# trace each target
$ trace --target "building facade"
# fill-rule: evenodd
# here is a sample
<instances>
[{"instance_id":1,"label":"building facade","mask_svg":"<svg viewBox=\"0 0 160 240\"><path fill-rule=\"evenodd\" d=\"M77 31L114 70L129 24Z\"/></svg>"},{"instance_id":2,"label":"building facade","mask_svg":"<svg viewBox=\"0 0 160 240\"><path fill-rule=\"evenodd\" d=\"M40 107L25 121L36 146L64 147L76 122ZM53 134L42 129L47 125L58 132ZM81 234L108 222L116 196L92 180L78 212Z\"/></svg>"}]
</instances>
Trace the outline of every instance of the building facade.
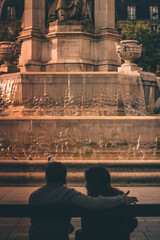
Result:
<instances>
[{"instance_id":1,"label":"building facade","mask_svg":"<svg viewBox=\"0 0 160 240\"><path fill-rule=\"evenodd\" d=\"M160 25L160 0L115 0L116 6L116 17L117 21L120 20L127 21L125 20L140 21L148 21L155 25ZM21 19L23 14L24 8L24 0L0 0L0 20L3 21L13 21L17 19Z\"/></svg>"},{"instance_id":2,"label":"building facade","mask_svg":"<svg viewBox=\"0 0 160 240\"><path fill-rule=\"evenodd\" d=\"M116 18L118 22L120 20L124 21L128 20L133 21L138 21L149 22L154 25L154 26L159 28L160 26L160 0L116 0Z\"/></svg>"},{"instance_id":3,"label":"building facade","mask_svg":"<svg viewBox=\"0 0 160 240\"><path fill-rule=\"evenodd\" d=\"M0 19L1 23L3 20L3 22L14 21L18 19L21 19L23 14L24 8L24 0L0 0Z\"/></svg>"}]
</instances>

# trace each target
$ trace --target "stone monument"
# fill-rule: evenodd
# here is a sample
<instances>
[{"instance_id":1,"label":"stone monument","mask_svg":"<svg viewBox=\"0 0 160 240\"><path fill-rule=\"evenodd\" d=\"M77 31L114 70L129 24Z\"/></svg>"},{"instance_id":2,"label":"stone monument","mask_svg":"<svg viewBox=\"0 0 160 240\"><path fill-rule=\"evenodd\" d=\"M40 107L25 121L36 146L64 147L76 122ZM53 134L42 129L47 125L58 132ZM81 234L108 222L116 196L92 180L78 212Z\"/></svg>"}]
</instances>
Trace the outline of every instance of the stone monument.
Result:
<instances>
[{"instance_id":1,"label":"stone monument","mask_svg":"<svg viewBox=\"0 0 160 240\"><path fill-rule=\"evenodd\" d=\"M120 38L115 28L115 21L114 12L115 10L114 1L110 0L105 0L88 2L85 0L73 1L65 0L53 1L48 13L48 18L46 18L48 23L47 34L45 31L45 0L37 1L29 0L25 2L25 8L23 30L19 38L22 42L21 55L19 61L19 68L23 71L44 71L48 72L55 71L65 71L69 72L74 71L109 71L116 70L120 63L119 59L116 53L116 49L115 42L118 42Z\"/></svg>"}]
</instances>

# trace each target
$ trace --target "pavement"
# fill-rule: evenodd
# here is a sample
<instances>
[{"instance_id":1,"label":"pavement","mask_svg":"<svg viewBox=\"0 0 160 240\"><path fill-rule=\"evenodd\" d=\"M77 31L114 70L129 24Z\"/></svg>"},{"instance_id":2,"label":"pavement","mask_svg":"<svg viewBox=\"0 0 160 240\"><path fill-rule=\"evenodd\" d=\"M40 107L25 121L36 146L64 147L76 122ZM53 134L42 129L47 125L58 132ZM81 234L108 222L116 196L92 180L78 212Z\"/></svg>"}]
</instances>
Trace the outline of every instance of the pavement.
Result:
<instances>
[{"instance_id":1,"label":"pavement","mask_svg":"<svg viewBox=\"0 0 160 240\"><path fill-rule=\"evenodd\" d=\"M0 218L0 240L28 240L28 232L30 224L29 218ZM160 217L138 217L138 226L136 230L131 234L131 240L160 240ZM0 187L0 204L24 204L28 202L29 195L38 188L37 186L35 187ZM118 187L124 191L130 190L130 195L135 195L138 199L140 204L155 203L160 203L160 187ZM76 231L76 229L80 228L80 218L73 218L72 221ZM85 193L85 187L74 187L79 191ZM74 240L74 231L69 238L72 240Z\"/></svg>"}]
</instances>

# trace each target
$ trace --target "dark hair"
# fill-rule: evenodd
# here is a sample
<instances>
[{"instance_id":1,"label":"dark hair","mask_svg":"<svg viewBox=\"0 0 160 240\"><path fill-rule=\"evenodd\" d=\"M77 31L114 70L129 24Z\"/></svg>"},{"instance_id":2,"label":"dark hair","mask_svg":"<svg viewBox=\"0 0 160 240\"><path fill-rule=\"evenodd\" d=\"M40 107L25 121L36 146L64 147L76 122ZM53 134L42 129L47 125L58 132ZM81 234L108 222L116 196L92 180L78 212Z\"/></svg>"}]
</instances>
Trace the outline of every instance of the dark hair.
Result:
<instances>
[{"instance_id":1,"label":"dark hair","mask_svg":"<svg viewBox=\"0 0 160 240\"><path fill-rule=\"evenodd\" d=\"M110 173L103 167L92 167L86 171L85 174L87 184L88 192L89 195L96 196L100 194L103 195L103 192L106 187L111 187L111 180Z\"/></svg>"},{"instance_id":2,"label":"dark hair","mask_svg":"<svg viewBox=\"0 0 160 240\"><path fill-rule=\"evenodd\" d=\"M49 183L55 183L66 184L66 180L67 170L66 168L62 163L58 162L51 162L53 163L49 163L46 170L46 182Z\"/></svg>"}]
</instances>

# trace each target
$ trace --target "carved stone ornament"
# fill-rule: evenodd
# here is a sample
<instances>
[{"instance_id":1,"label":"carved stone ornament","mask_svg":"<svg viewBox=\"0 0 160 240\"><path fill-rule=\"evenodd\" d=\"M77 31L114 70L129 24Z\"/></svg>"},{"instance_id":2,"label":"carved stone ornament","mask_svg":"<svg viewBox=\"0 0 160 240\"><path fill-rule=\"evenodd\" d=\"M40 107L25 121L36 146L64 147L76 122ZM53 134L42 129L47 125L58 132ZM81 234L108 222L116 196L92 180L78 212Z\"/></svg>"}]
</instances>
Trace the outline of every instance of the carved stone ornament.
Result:
<instances>
[{"instance_id":1,"label":"carved stone ornament","mask_svg":"<svg viewBox=\"0 0 160 240\"><path fill-rule=\"evenodd\" d=\"M0 65L1 63L0 69L0 73L3 72L7 72L9 73L14 72L18 72L19 70L17 67L17 58L20 52L20 42L19 42L4 41L0 42Z\"/></svg>"},{"instance_id":2,"label":"carved stone ornament","mask_svg":"<svg viewBox=\"0 0 160 240\"><path fill-rule=\"evenodd\" d=\"M120 56L125 62L125 64L131 64L135 60L139 58L140 58L142 50L142 45L140 45L139 46L138 41L134 40L123 40L122 42L121 40L119 44L117 44L117 52Z\"/></svg>"},{"instance_id":3,"label":"carved stone ornament","mask_svg":"<svg viewBox=\"0 0 160 240\"><path fill-rule=\"evenodd\" d=\"M9 41L4 41L0 42L0 61L4 62L7 63L5 62L10 62L14 55L13 46L14 43L13 43Z\"/></svg>"}]
</instances>

